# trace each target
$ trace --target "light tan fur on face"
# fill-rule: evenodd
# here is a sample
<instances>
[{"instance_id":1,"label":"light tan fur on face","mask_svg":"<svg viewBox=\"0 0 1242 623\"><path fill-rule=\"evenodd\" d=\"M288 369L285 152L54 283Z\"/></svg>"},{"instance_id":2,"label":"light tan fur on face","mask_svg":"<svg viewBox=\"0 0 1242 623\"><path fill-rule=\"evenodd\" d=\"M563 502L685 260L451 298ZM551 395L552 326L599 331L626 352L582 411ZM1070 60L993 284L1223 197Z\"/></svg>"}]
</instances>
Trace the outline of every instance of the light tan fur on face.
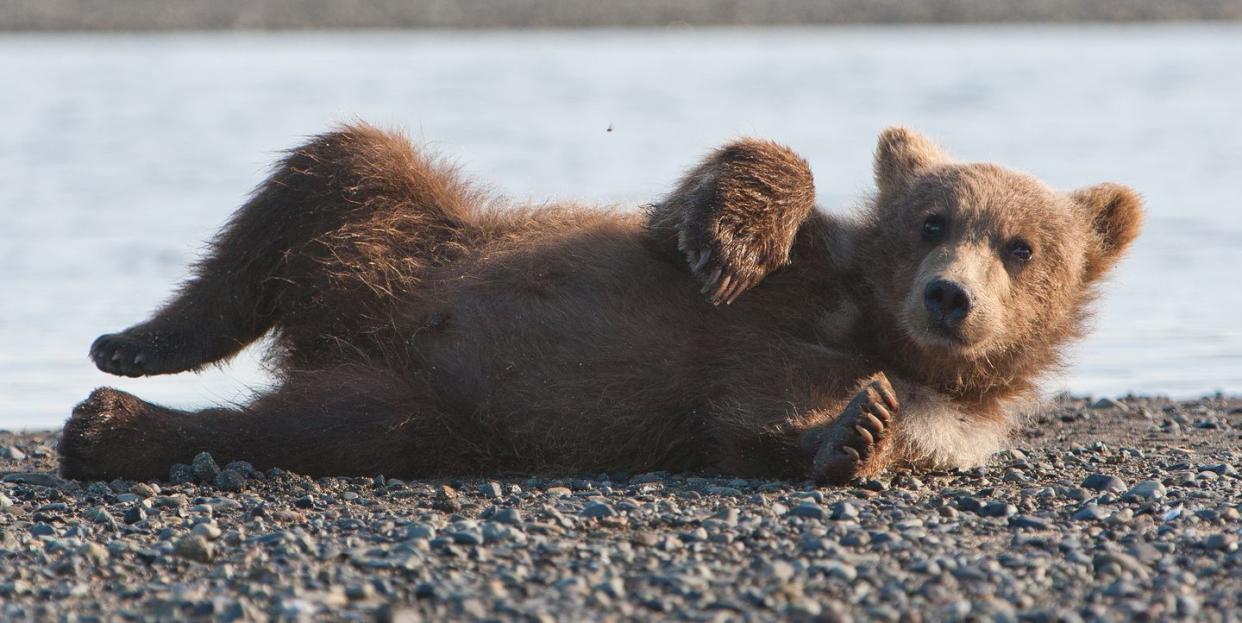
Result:
<instances>
[{"instance_id":1,"label":"light tan fur on face","mask_svg":"<svg viewBox=\"0 0 1242 623\"><path fill-rule=\"evenodd\" d=\"M1003 264L986 241L973 241L942 246L927 255L921 264L902 309L902 319L910 336L924 346L932 349L943 348L963 356L970 356L987 352L993 338L1004 331L1006 324L1005 303L1009 294L1010 280ZM936 279L948 280L963 286L971 293L973 307L960 328L960 340L948 337L932 330L924 304L923 294L928 285Z\"/></svg>"},{"instance_id":2,"label":"light tan fur on face","mask_svg":"<svg viewBox=\"0 0 1242 623\"><path fill-rule=\"evenodd\" d=\"M1102 184L1067 193L1056 191L1032 176L991 164L958 162L926 138L903 128L891 128L880 135L875 162L877 193L865 214L854 263L872 303L864 309L860 343L877 340L872 349L899 394L901 413L894 418L892 450L895 462L934 467L965 467L979 464L1001 447L1011 426L1014 409L1034 396L1040 376L1059 367L1065 344L1083 333L1096 285L1138 235L1142 220L1141 200L1134 191L1116 184ZM970 292L970 309L955 333L935 330L924 300L924 291L934 279L945 279ZM941 236L923 236L921 229L931 215L945 219ZM1032 257L1022 262L1011 251L1015 242L1030 246Z\"/></svg>"}]
</instances>

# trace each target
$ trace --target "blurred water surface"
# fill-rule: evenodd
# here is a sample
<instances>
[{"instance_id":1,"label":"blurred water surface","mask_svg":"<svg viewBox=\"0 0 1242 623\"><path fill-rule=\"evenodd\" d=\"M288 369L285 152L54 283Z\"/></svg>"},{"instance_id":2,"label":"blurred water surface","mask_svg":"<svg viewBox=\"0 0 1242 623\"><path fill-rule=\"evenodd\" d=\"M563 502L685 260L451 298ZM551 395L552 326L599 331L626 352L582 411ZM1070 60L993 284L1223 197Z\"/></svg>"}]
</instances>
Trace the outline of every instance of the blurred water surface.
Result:
<instances>
[{"instance_id":1,"label":"blurred water surface","mask_svg":"<svg viewBox=\"0 0 1242 623\"><path fill-rule=\"evenodd\" d=\"M1150 212L1146 233L1104 292L1093 335L1074 351L1073 366L1046 386L1093 394L1242 392L1242 123L1242 27L1171 25L1123 27L967 27L663 31L98 35L7 35L0 38L0 427L55 427L92 387L107 383L180 408L240 399L269 381L253 348L228 366L195 375L133 380L112 378L94 370L84 355L94 336L139 321L169 294L207 239L259 180L279 151L338 122L357 118L400 128L461 163L465 171L510 196L634 204L659 196L702 152L731 137L747 133L785 141L811 160L823 208L847 211L871 188L870 155L876 133L897 122L930 133L961 158L1002 161L1065 189L1111 179L1131 184L1146 195Z\"/></svg>"}]
</instances>

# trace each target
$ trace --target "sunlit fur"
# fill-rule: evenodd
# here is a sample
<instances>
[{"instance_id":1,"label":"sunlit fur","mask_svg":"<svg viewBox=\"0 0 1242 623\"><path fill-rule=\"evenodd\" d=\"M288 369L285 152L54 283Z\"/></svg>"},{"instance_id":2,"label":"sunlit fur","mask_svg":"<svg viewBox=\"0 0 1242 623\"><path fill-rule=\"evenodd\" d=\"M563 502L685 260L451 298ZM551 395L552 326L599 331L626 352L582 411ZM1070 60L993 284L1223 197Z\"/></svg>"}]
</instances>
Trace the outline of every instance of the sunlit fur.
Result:
<instances>
[{"instance_id":1,"label":"sunlit fur","mask_svg":"<svg viewBox=\"0 0 1242 623\"><path fill-rule=\"evenodd\" d=\"M845 220L816 210L809 166L786 146L745 138L710 154L666 197L640 212L569 204L517 205L489 196L396 134L359 124L322 135L293 150L225 226L181 290L149 320L96 341L91 355L104 371L133 376L173 373L221 362L263 335L272 334L279 386L244 406L180 412L108 388L98 390L74 410L59 444L63 474L77 478L157 478L200 452L313 474L444 475L504 471L695 470L799 478L809 476L816 449L802 443L829 427L868 378L887 374L902 405L873 460L853 473L815 475L833 481L877 472L893 462L923 465L973 464L983 460L1008 429L1006 406L1030 394L1038 376L1057 364L1065 341L1081 333L1093 287L1138 232L1139 199L1126 188L1108 184L1065 196L1030 178L992 165L958 165L923 137L898 128L883 133L876 156L878 193L859 217ZM959 346L927 338L913 297L938 273L968 281L981 303ZM934 249L919 239L920 219L933 205L951 216L954 232ZM1003 263L996 245L1019 233L1032 242L1035 258L1019 271Z\"/></svg>"}]
</instances>

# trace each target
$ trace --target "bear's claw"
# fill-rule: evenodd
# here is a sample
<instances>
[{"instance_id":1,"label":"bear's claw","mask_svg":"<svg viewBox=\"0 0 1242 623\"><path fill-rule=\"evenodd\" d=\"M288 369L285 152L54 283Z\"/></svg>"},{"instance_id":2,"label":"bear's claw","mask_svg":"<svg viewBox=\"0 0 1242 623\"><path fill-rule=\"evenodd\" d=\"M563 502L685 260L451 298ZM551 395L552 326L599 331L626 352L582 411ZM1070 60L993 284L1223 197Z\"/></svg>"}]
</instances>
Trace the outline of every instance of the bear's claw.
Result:
<instances>
[{"instance_id":1,"label":"bear's claw","mask_svg":"<svg viewBox=\"0 0 1242 623\"><path fill-rule=\"evenodd\" d=\"M892 419L900 408L891 385L883 373L878 373L867 381L838 417L822 428L809 431L804 438L806 449L813 453L812 474L817 480L831 484L842 484L862 475L871 475L883 469L889 444Z\"/></svg>"},{"instance_id":2,"label":"bear's claw","mask_svg":"<svg viewBox=\"0 0 1242 623\"><path fill-rule=\"evenodd\" d=\"M90 349L90 358L101 371L119 376L136 377L180 372L195 368L204 360L200 354L201 348L196 348L192 335L184 332L172 333L135 328L118 333L105 334L96 339Z\"/></svg>"},{"instance_id":3,"label":"bear's claw","mask_svg":"<svg viewBox=\"0 0 1242 623\"><path fill-rule=\"evenodd\" d=\"M706 296L707 300L714 305L733 303L743 293L758 283L763 276L761 271L743 270L723 260L724 254L715 252L710 248L701 250L692 249L687 241L681 240L678 247L685 255L691 272L703 282L700 293Z\"/></svg>"},{"instance_id":4,"label":"bear's claw","mask_svg":"<svg viewBox=\"0 0 1242 623\"><path fill-rule=\"evenodd\" d=\"M90 357L101 371L120 376L135 377L150 373L144 369L144 365L149 359L149 354L144 350L147 346L142 339L120 333L118 334L105 334L96 339L90 350Z\"/></svg>"}]
</instances>

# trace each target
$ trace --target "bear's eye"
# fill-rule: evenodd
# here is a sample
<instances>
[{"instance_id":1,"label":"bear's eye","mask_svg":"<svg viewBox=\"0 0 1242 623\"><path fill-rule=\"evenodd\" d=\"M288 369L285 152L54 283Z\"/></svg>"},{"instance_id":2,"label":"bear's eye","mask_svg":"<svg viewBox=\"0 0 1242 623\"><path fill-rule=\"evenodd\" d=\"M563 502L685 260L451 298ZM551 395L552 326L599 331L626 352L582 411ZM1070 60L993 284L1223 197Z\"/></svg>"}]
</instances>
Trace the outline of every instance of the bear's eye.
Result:
<instances>
[{"instance_id":1,"label":"bear's eye","mask_svg":"<svg viewBox=\"0 0 1242 623\"><path fill-rule=\"evenodd\" d=\"M926 241L932 242L940 240L944 236L947 225L945 218L939 215L931 215L924 220L922 227L922 238Z\"/></svg>"},{"instance_id":2,"label":"bear's eye","mask_svg":"<svg viewBox=\"0 0 1242 623\"><path fill-rule=\"evenodd\" d=\"M1021 240L1015 240L1009 244L1007 252L1009 256L1022 263L1029 262L1033 255L1033 252L1029 244Z\"/></svg>"}]
</instances>

